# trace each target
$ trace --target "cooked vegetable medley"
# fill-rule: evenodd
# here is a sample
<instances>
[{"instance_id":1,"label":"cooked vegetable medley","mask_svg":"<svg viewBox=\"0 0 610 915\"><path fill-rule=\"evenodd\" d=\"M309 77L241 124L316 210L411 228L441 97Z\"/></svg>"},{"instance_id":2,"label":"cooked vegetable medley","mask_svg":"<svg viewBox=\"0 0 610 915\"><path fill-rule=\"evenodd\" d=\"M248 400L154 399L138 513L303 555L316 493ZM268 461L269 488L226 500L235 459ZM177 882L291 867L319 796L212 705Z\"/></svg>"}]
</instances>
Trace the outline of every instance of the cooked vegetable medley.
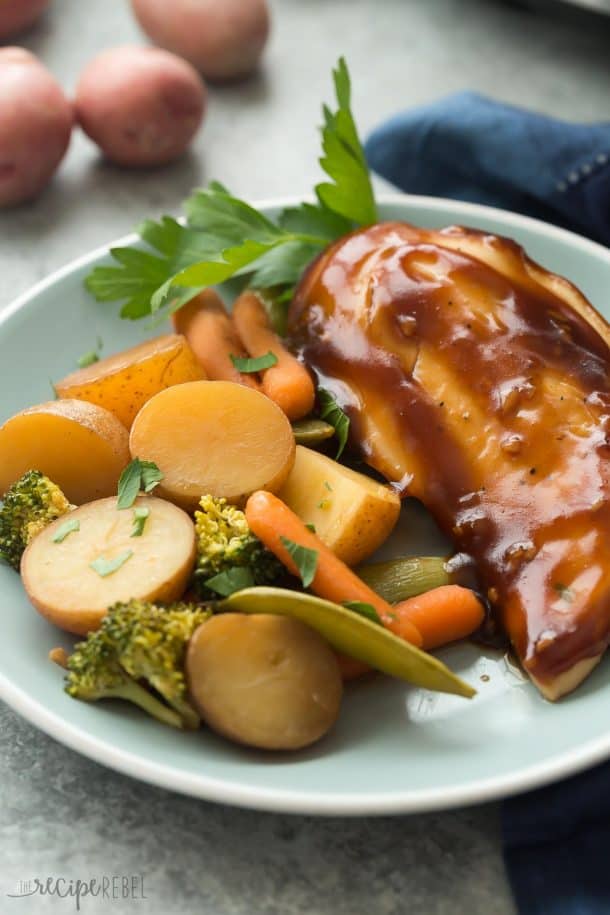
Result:
<instances>
[{"instance_id":1,"label":"cooked vegetable medley","mask_svg":"<svg viewBox=\"0 0 610 915\"><path fill-rule=\"evenodd\" d=\"M301 272L335 238L378 219L370 179L350 109L349 76L342 60L335 74L338 110L325 109L322 164L330 180L316 187L316 203L289 208L274 223L215 183L188 200L185 226L168 217L141 226L146 249L113 251L117 266L95 267L86 284L99 301L122 300L122 316L133 319L157 312L172 317L174 331L100 359L99 349L65 366L69 374L55 384L58 400L25 409L0 426L0 555L21 574L31 605L58 627L83 637L67 658L57 649L50 656L67 669L66 694L85 702L119 698L134 703L160 723L192 731L202 723L229 740L267 750L295 750L319 740L336 725L347 680L376 672L425 688L470 697L475 691L426 650L472 634L483 622L484 608L477 595L457 582L441 557L403 558L384 563L364 564L391 536L402 506L396 489L353 466L349 411L310 369L284 332L286 310ZM235 276L243 285L231 312L223 289L212 288Z\"/></svg>"}]
</instances>

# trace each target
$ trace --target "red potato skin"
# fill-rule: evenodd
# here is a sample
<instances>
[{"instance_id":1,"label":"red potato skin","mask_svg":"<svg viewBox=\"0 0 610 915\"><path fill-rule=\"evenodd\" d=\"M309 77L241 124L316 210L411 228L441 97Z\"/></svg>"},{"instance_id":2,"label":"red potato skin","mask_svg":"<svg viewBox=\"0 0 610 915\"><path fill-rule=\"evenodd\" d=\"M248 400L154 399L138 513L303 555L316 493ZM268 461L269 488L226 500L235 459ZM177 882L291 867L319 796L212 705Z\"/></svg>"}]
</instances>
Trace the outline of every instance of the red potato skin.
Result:
<instances>
[{"instance_id":1,"label":"red potato skin","mask_svg":"<svg viewBox=\"0 0 610 915\"><path fill-rule=\"evenodd\" d=\"M201 125L207 105L207 90L197 71L185 61L162 49L131 46L123 46L104 51L92 60L83 72L77 85L75 103L77 120L84 131L99 147L109 160L119 165L130 167L152 167L167 164L183 154Z\"/></svg>"},{"instance_id":2,"label":"red potato skin","mask_svg":"<svg viewBox=\"0 0 610 915\"><path fill-rule=\"evenodd\" d=\"M42 14L49 5L50 0L0 0L0 41L11 37L32 25Z\"/></svg>"},{"instance_id":3,"label":"red potato skin","mask_svg":"<svg viewBox=\"0 0 610 915\"><path fill-rule=\"evenodd\" d=\"M174 52L189 61L210 81L222 82L244 78L255 70L268 39L270 28L270 17L266 0L171 0L131 0L133 10L143 30L155 44Z\"/></svg>"},{"instance_id":4,"label":"red potato skin","mask_svg":"<svg viewBox=\"0 0 610 915\"><path fill-rule=\"evenodd\" d=\"M12 206L32 199L38 195L48 183L62 160L69 145L74 118L72 107L59 85L36 57L24 49L16 47L0 48L0 83L2 100L0 106L0 207Z\"/></svg>"}]
</instances>

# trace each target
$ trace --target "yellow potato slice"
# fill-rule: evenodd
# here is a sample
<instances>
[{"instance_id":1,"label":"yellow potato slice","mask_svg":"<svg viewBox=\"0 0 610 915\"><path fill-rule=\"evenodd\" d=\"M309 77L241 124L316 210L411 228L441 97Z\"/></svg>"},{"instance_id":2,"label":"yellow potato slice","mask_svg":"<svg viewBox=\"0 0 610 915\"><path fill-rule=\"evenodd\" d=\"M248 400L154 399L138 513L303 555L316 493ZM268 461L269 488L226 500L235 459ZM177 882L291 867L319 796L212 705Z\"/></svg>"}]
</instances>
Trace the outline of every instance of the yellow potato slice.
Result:
<instances>
[{"instance_id":1,"label":"yellow potato slice","mask_svg":"<svg viewBox=\"0 0 610 915\"><path fill-rule=\"evenodd\" d=\"M21 573L29 600L42 615L62 629L79 634L98 628L108 608L116 602L137 599L156 601L171 601L182 598L195 562L195 534L193 522L186 513L174 505L159 498L142 496L137 499L133 508L117 510L115 498L102 499L82 506L48 526L28 546L22 558ZM116 570L104 576L89 565L101 557L109 562L125 559ZM134 508L149 508L141 536L132 536L134 525ZM60 543L53 540L68 521L78 523L78 529L68 533Z\"/></svg>"},{"instance_id":2,"label":"yellow potato slice","mask_svg":"<svg viewBox=\"0 0 610 915\"><path fill-rule=\"evenodd\" d=\"M207 376L183 335L171 334L152 339L134 347L103 359L89 366L74 372L55 384L55 388L60 398L74 398L97 404L109 410L128 428L144 403L161 390L173 385L203 379Z\"/></svg>"},{"instance_id":3,"label":"yellow potato slice","mask_svg":"<svg viewBox=\"0 0 610 915\"><path fill-rule=\"evenodd\" d=\"M401 504L398 495L389 487L344 466L324 455L303 446L297 446L294 466L278 495L304 522L314 524L317 536L341 559L348 565L356 565L368 557L388 538L398 519Z\"/></svg>"},{"instance_id":4,"label":"yellow potato slice","mask_svg":"<svg viewBox=\"0 0 610 915\"><path fill-rule=\"evenodd\" d=\"M240 384L226 381L199 381L171 387L153 397L140 411L131 428L130 447L132 456L155 462L165 475L158 492L188 510L195 510L203 493L225 498L239 504L258 488L276 492L286 479L294 463L295 443L291 425L280 408L262 393Z\"/></svg>"},{"instance_id":5,"label":"yellow potato slice","mask_svg":"<svg viewBox=\"0 0 610 915\"><path fill-rule=\"evenodd\" d=\"M0 494L4 494L9 487L27 471L33 469L43 472L60 487L72 503L79 504L116 493L119 476L130 459L128 432L114 415L101 407L79 400L52 401L28 408L9 419L0 429Z\"/></svg>"},{"instance_id":6,"label":"yellow potato slice","mask_svg":"<svg viewBox=\"0 0 610 915\"><path fill-rule=\"evenodd\" d=\"M302 621L288 617L257 614L226 613L215 616L199 626L190 640L186 657L186 672L191 698L206 723L220 734L237 743L272 750L295 750L312 744L329 731L339 714L343 690L341 677L335 655L321 636Z\"/></svg>"}]
</instances>

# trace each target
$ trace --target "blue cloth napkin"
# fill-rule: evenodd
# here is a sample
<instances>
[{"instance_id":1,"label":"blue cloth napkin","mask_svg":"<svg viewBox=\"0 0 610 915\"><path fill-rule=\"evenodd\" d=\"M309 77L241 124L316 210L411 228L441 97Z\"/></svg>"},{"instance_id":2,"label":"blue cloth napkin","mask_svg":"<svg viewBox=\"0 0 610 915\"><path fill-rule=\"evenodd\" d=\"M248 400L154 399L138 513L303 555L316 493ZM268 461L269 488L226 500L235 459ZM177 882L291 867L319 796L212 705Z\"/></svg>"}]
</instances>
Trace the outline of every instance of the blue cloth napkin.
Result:
<instances>
[{"instance_id":1,"label":"blue cloth napkin","mask_svg":"<svg viewBox=\"0 0 610 915\"><path fill-rule=\"evenodd\" d=\"M514 895L521 915L608 915L610 908L610 763L606 763L585 773L550 786L506 801L503 806L504 857Z\"/></svg>"},{"instance_id":2,"label":"blue cloth napkin","mask_svg":"<svg viewBox=\"0 0 610 915\"><path fill-rule=\"evenodd\" d=\"M610 245L610 124L575 125L499 103L471 92L463 92L429 105L403 112L373 131L364 148L372 168L405 191L483 203L525 213L566 227ZM506 801L503 807L504 852L507 870L521 915L610 915L610 762L559 784Z\"/></svg>"},{"instance_id":3,"label":"blue cloth napkin","mask_svg":"<svg viewBox=\"0 0 610 915\"><path fill-rule=\"evenodd\" d=\"M610 123L584 124L568 123L526 110L503 104L472 92L461 92L430 104L401 113L374 130L364 147L371 167L385 178L407 192L448 197L487 204L524 213L571 229L610 246Z\"/></svg>"}]
</instances>

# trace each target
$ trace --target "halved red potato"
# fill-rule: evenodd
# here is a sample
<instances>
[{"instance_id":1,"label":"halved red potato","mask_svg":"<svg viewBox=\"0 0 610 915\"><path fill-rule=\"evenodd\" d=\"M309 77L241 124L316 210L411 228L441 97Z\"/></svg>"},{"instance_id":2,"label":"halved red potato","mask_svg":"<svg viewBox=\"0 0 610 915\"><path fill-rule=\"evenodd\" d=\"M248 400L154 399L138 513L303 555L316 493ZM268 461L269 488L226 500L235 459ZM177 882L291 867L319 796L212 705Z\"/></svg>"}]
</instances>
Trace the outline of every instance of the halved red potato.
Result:
<instances>
[{"instance_id":1,"label":"halved red potato","mask_svg":"<svg viewBox=\"0 0 610 915\"><path fill-rule=\"evenodd\" d=\"M22 557L21 572L27 596L36 609L51 622L68 631L79 634L98 628L108 608L114 603L134 599L168 602L180 599L185 592L195 561L195 526L188 515L170 502L152 496L140 496L132 508L118 510L116 498L107 498L86 504L53 522L32 540ZM141 535L134 535L134 513L136 509L148 509Z\"/></svg>"},{"instance_id":2,"label":"halved red potato","mask_svg":"<svg viewBox=\"0 0 610 915\"><path fill-rule=\"evenodd\" d=\"M291 425L282 410L264 394L240 384L226 381L199 381L167 388L148 401L138 414L131 429L130 448L133 457L155 462L165 476L157 491L188 510L195 510L203 493L225 498L239 504L258 488L276 492L285 481L294 463L295 443Z\"/></svg>"},{"instance_id":3,"label":"halved red potato","mask_svg":"<svg viewBox=\"0 0 610 915\"><path fill-rule=\"evenodd\" d=\"M70 374L54 385L59 398L75 398L99 405L110 411L128 428L145 402L161 390L176 384L205 379L205 374L184 336L177 334L168 334L144 342L127 350L109 356Z\"/></svg>"}]
</instances>

